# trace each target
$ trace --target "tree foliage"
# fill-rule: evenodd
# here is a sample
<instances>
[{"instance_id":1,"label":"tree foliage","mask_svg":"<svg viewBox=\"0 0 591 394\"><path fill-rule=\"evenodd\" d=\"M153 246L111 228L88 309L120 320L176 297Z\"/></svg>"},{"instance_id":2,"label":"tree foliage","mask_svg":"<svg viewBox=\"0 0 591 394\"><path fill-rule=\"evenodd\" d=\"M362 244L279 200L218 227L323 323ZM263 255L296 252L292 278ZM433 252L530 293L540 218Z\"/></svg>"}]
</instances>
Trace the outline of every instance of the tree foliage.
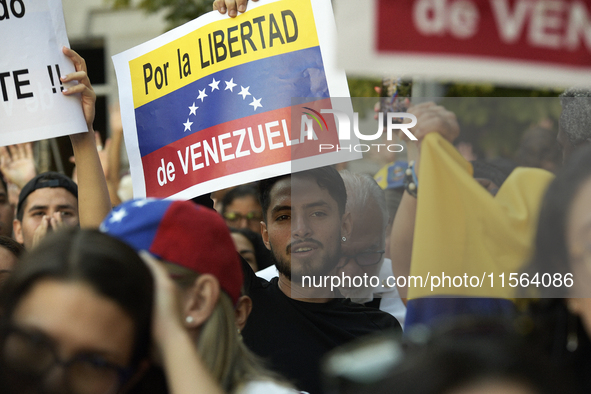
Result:
<instances>
[{"instance_id":1,"label":"tree foliage","mask_svg":"<svg viewBox=\"0 0 591 394\"><path fill-rule=\"evenodd\" d=\"M165 17L168 23L169 30L196 18L212 10L213 0L139 0L139 2L132 0L107 0L114 9L129 8L137 8L145 10L146 12L153 13L165 10Z\"/></svg>"},{"instance_id":2,"label":"tree foliage","mask_svg":"<svg viewBox=\"0 0 591 394\"><path fill-rule=\"evenodd\" d=\"M558 98L560 90L544 89L525 89L498 87L493 85L460 84L450 84L446 90L446 98L441 99L441 104L455 113L461 126L462 134L460 139L472 144L481 157L491 157L500 156L513 158L524 132L531 127L542 124L546 127L556 127L561 108ZM457 97L464 97L460 101Z\"/></svg>"},{"instance_id":3,"label":"tree foliage","mask_svg":"<svg viewBox=\"0 0 591 394\"><path fill-rule=\"evenodd\" d=\"M452 83L445 86L445 97L433 98L439 103L456 114L461 130L459 141L471 143L476 153L480 158L501 156L509 158L513 158L521 140L523 133L529 128L542 123L547 127L556 127L561 108L557 97L561 91L549 89L524 89L500 87L489 84L468 84ZM348 78L350 93L352 97L375 97L377 102L378 96L373 87L381 85L381 79ZM371 101L363 100L354 101L355 110L361 114L365 114Z\"/></svg>"}]
</instances>

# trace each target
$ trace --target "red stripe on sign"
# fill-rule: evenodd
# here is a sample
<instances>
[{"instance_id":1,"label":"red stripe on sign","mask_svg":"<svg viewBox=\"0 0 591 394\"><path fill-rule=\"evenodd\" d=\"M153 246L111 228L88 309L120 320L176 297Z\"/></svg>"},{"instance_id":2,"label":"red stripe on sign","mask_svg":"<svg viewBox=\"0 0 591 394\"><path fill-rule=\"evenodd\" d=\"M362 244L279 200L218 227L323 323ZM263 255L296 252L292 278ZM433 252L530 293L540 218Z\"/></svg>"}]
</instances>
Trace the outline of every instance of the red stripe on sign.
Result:
<instances>
[{"instance_id":1,"label":"red stripe on sign","mask_svg":"<svg viewBox=\"0 0 591 394\"><path fill-rule=\"evenodd\" d=\"M321 130L317 125L314 129L317 140L308 140L307 131L302 133L302 114L304 105L319 110L332 108L329 98L296 106L283 108L239 119L199 131L148 154L142 158L147 196L163 198L173 195L196 184L229 175L284 162L319 155L319 144L333 144L334 149L322 149L322 154L336 150L338 139L333 115L328 117L328 130Z\"/></svg>"},{"instance_id":2,"label":"red stripe on sign","mask_svg":"<svg viewBox=\"0 0 591 394\"><path fill-rule=\"evenodd\" d=\"M376 27L377 52L398 52L431 55L456 55L495 58L499 60L530 61L544 63L591 67L591 1L557 0L553 1L505 0L486 1L466 0L378 0Z\"/></svg>"}]
</instances>

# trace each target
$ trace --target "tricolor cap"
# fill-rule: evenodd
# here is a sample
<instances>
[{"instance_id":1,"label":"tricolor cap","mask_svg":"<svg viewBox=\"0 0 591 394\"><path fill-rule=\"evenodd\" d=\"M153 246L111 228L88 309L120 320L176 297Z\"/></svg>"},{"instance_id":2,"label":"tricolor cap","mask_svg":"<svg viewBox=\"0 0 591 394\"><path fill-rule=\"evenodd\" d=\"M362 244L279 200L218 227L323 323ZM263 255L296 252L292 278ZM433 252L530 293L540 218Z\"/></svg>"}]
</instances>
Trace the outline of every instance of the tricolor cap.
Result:
<instances>
[{"instance_id":1,"label":"tricolor cap","mask_svg":"<svg viewBox=\"0 0 591 394\"><path fill-rule=\"evenodd\" d=\"M404 187L404 183L405 171L408 167L408 163L405 161L395 161L397 162L390 163L383 167L375 174L374 178L378 184L383 190L400 188Z\"/></svg>"},{"instance_id":2,"label":"tricolor cap","mask_svg":"<svg viewBox=\"0 0 591 394\"><path fill-rule=\"evenodd\" d=\"M243 278L241 263L228 228L223 219L217 212L189 201L181 201L150 199L139 199L125 202L114 209L105 219L99 228L106 233L127 243L137 251L144 250L148 251L156 257L166 261L186 268L201 274L213 274L218 280L221 287L232 299L235 304L240 296Z\"/></svg>"}]
</instances>

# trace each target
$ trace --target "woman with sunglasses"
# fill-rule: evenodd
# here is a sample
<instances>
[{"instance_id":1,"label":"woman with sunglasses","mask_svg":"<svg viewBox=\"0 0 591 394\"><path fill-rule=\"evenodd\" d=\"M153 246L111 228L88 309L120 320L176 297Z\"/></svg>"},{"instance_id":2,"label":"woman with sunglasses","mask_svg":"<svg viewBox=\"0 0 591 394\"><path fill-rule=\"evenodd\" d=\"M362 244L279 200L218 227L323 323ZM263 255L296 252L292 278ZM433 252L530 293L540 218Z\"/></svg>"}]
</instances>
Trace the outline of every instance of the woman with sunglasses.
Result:
<instances>
[{"instance_id":1,"label":"woman with sunglasses","mask_svg":"<svg viewBox=\"0 0 591 394\"><path fill-rule=\"evenodd\" d=\"M193 393L222 394L221 390L202 364L181 321L174 285L153 261L143 261L127 244L94 230L66 229L51 235L23 259L4 285L0 298L3 313L0 323L0 385L3 393L59 393L82 394L149 393L169 392L176 394ZM148 374L151 338L162 362L168 383L168 388L151 384L153 378ZM188 367L193 373L184 373Z\"/></svg>"},{"instance_id":2,"label":"woman with sunglasses","mask_svg":"<svg viewBox=\"0 0 591 394\"><path fill-rule=\"evenodd\" d=\"M122 243L96 231L68 229L49 237L24 258L5 283L1 296L2 314L1 369L4 387L15 393L60 392L86 394L107 394L120 392L132 382L135 375L140 372L148 355L150 335L153 283L150 271L134 251Z\"/></svg>"}]
</instances>

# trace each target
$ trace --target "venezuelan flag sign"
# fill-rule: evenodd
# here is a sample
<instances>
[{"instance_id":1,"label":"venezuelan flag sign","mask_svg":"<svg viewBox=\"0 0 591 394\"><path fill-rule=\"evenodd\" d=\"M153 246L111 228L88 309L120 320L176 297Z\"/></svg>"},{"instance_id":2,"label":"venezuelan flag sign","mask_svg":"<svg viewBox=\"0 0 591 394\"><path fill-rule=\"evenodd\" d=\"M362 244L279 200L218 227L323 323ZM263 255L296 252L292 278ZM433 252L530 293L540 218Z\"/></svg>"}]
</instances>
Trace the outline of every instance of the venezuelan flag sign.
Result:
<instances>
[{"instance_id":1,"label":"venezuelan flag sign","mask_svg":"<svg viewBox=\"0 0 591 394\"><path fill-rule=\"evenodd\" d=\"M118 80L126 145L129 156L135 196L189 198L219 189L290 172L295 164L301 170L359 158L360 154L319 147L338 146L338 137L333 117L322 117L320 110L336 108L330 97L349 97L345 75L335 71L330 54L336 34L330 0L263 0L249 5L249 10L234 19L212 12L144 44L113 57ZM338 108L350 113L350 108Z\"/></svg>"}]
</instances>

